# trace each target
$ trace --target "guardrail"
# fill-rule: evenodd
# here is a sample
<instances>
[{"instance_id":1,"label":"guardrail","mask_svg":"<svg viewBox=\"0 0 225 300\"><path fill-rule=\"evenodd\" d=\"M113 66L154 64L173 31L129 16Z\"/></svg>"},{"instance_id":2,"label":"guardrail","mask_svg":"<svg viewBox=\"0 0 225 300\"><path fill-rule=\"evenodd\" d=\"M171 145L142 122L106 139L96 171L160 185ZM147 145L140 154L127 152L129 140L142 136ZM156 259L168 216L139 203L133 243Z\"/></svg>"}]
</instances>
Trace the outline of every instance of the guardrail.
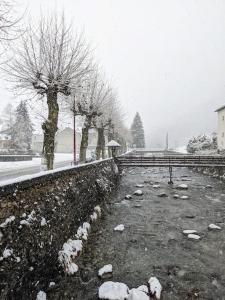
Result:
<instances>
[{"instance_id":1,"label":"guardrail","mask_svg":"<svg viewBox=\"0 0 225 300\"><path fill-rule=\"evenodd\" d=\"M116 157L116 163L120 165L121 166L127 167L132 166L144 166L148 167L161 166L170 167L168 166L181 167L225 167L225 157L221 156L205 156L181 155L177 156L173 155L172 156L168 155L162 156L154 156L146 157L148 156L128 155L130 156Z\"/></svg>"}]
</instances>

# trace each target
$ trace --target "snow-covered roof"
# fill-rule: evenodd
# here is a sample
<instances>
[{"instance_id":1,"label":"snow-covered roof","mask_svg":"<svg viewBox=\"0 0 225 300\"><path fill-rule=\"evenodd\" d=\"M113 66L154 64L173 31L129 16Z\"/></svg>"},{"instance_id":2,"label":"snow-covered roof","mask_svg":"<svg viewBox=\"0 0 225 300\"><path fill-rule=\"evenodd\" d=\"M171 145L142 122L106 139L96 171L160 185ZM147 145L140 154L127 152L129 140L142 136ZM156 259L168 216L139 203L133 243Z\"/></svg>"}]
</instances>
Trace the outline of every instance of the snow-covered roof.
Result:
<instances>
[{"instance_id":1,"label":"snow-covered roof","mask_svg":"<svg viewBox=\"0 0 225 300\"><path fill-rule=\"evenodd\" d=\"M105 145L108 147L120 147L121 145L114 140L112 140Z\"/></svg>"},{"instance_id":2,"label":"snow-covered roof","mask_svg":"<svg viewBox=\"0 0 225 300\"><path fill-rule=\"evenodd\" d=\"M217 112L218 112L224 109L225 109L225 105L224 105L220 107L216 110L214 111Z\"/></svg>"}]
</instances>

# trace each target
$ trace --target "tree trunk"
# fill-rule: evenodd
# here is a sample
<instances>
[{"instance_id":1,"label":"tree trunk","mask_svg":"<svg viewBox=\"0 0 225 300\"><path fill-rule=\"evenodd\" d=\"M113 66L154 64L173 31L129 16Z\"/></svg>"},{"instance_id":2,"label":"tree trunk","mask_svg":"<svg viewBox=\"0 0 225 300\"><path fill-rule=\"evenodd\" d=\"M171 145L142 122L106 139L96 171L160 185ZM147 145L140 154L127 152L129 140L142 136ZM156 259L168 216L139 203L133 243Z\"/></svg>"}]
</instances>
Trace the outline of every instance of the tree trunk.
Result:
<instances>
[{"instance_id":1,"label":"tree trunk","mask_svg":"<svg viewBox=\"0 0 225 300\"><path fill-rule=\"evenodd\" d=\"M105 151L105 139L104 128L103 130L102 143L102 159L105 159L106 158Z\"/></svg>"},{"instance_id":2,"label":"tree trunk","mask_svg":"<svg viewBox=\"0 0 225 300\"><path fill-rule=\"evenodd\" d=\"M46 121L42 124L42 128L44 133L43 150L43 155L46 161L48 170L52 170L53 168L54 160L55 140L55 136L57 131L58 119L59 108L57 100L57 92L53 90L50 90L47 94L48 115L48 117Z\"/></svg>"},{"instance_id":3,"label":"tree trunk","mask_svg":"<svg viewBox=\"0 0 225 300\"><path fill-rule=\"evenodd\" d=\"M80 147L80 161L81 163L85 163L86 161L86 153L88 145L88 139L89 127L86 127L82 128L82 137Z\"/></svg>"},{"instance_id":4,"label":"tree trunk","mask_svg":"<svg viewBox=\"0 0 225 300\"><path fill-rule=\"evenodd\" d=\"M114 130L113 126L109 126L108 131L108 142L109 142L114 139ZM108 147L108 156L111 157L112 157L112 152Z\"/></svg>"},{"instance_id":5,"label":"tree trunk","mask_svg":"<svg viewBox=\"0 0 225 300\"><path fill-rule=\"evenodd\" d=\"M105 149L105 141L104 132L104 128L97 128L98 136L97 144L96 149L96 158L98 161L101 157L102 154L102 158L105 158L105 154L103 150L104 147Z\"/></svg>"}]
</instances>

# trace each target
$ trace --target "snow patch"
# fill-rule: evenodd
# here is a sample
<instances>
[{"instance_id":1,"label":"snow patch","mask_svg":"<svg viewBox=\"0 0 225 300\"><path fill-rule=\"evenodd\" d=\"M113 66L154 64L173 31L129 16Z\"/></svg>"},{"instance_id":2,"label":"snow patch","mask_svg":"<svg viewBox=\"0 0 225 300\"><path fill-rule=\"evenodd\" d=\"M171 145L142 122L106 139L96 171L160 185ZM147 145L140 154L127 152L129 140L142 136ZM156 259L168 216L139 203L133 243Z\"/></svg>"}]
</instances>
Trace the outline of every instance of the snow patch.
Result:
<instances>
[{"instance_id":1,"label":"snow patch","mask_svg":"<svg viewBox=\"0 0 225 300\"><path fill-rule=\"evenodd\" d=\"M148 295L144 292L138 289L134 289L136 288L132 289L129 292L128 297L127 295L126 300L148 300L150 299Z\"/></svg>"},{"instance_id":2,"label":"snow patch","mask_svg":"<svg viewBox=\"0 0 225 300\"><path fill-rule=\"evenodd\" d=\"M183 190L187 190L188 189L188 185L186 184L179 184L181 185L177 186L177 189Z\"/></svg>"},{"instance_id":3,"label":"snow patch","mask_svg":"<svg viewBox=\"0 0 225 300\"><path fill-rule=\"evenodd\" d=\"M75 258L79 255L83 248L83 244L82 239L86 241L88 238L88 233L91 227L90 223L86 222L84 222L78 229L76 235L74 236L78 239L74 240L70 239L65 243L64 244L61 251L59 251L58 258L60 264L64 269L65 273L71 275L77 272L78 270L78 266L74 263ZM95 207L94 206L94 211L90 217L91 221L94 221L98 219L101 215L101 209L99 205Z\"/></svg>"},{"instance_id":4,"label":"snow patch","mask_svg":"<svg viewBox=\"0 0 225 300\"><path fill-rule=\"evenodd\" d=\"M99 268L98 275L99 276L101 277L105 274L112 273L113 268L111 264L107 264L109 265L106 265L100 269Z\"/></svg>"},{"instance_id":5,"label":"snow patch","mask_svg":"<svg viewBox=\"0 0 225 300\"><path fill-rule=\"evenodd\" d=\"M81 240L75 240L69 239L66 243L65 242L61 251L59 251L58 259L60 263L60 264L64 269L65 273L71 275L77 272L78 270L78 266L74 263L74 259L79 255L82 250L83 246L83 244Z\"/></svg>"},{"instance_id":6,"label":"snow patch","mask_svg":"<svg viewBox=\"0 0 225 300\"><path fill-rule=\"evenodd\" d=\"M136 190L134 193L134 195L139 195L137 196L143 195L143 194L142 190Z\"/></svg>"},{"instance_id":7,"label":"snow patch","mask_svg":"<svg viewBox=\"0 0 225 300\"><path fill-rule=\"evenodd\" d=\"M141 188L145 186L142 184L136 184L135 186L139 188Z\"/></svg>"},{"instance_id":8,"label":"snow patch","mask_svg":"<svg viewBox=\"0 0 225 300\"><path fill-rule=\"evenodd\" d=\"M196 234L188 234L188 238L191 239L199 240L200 238L200 236Z\"/></svg>"},{"instance_id":9,"label":"snow patch","mask_svg":"<svg viewBox=\"0 0 225 300\"><path fill-rule=\"evenodd\" d=\"M6 248L3 252L3 259L5 259L9 257L13 254L13 250L12 249L8 249Z\"/></svg>"},{"instance_id":10,"label":"snow patch","mask_svg":"<svg viewBox=\"0 0 225 300\"><path fill-rule=\"evenodd\" d=\"M51 287L55 286L55 282L50 282L49 285L49 287Z\"/></svg>"},{"instance_id":11,"label":"snow patch","mask_svg":"<svg viewBox=\"0 0 225 300\"><path fill-rule=\"evenodd\" d=\"M91 221L96 221L98 218L98 216L96 212L93 212L91 216L90 217Z\"/></svg>"},{"instance_id":12,"label":"snow patch","mask_svg":"<svg viewBox=\"0 0 225 300\"><path fill-rule=\"evenodd\" d=\"M91 226L89 223L85 222L84 222L82 226L79 227L77 231L76 238L80 239L87 240L88 236L88 231L90 230Z\"/></svg>"},{"instance_id":13,"label":"snow patch","mask_svg":"<svg viewBox=\"0 0 225 300\"><path fill-rule=\"evenodd\" d=\"M125 227L123 224L121 224L117 226L114 228L114 231L120 231L120 232L124 231Z\"/></svg>"},{"instance_id":14,"label":"snow patch","mask_svg":"<svg viewBox=\"0 0 225 300\"><path fill-rule=\"evenodd\" d=\"M149 284L150 289L151 293L151 296L155 296L157 298L155 299L160 299L161 295L162 287L159 281L156 277L151 277L148 282Z\"/></svg>"},{"instance_id":15,"label":"snow patch","mask_svg":"<svg viewBox=\"0 0 225 300\"><path fill-rule=\"evenodd\" d=\"M43 226L47 225L46 219L43 217L42 216L41 222L41 226Z\"/></svg>"},{"instance_id":16,"label":"snow patch","mask_svg":"<svg viewBox=\"0 0 225 300\"><path fill-rule=\"evenodd\" d=\"M33 209L32 211L28 216L26 220L21 220L20 223L22 225L27 225L27 226L31 225L32 222L36 220L36 217L34 217L35 213L35 212Z\"/></svg>"},{"instance_id":17,"label":"snow patch","mask_svg":"<svg viewBox=\"0 0 225 300\"><path fill-rule=\"evenodd\" d=\"M195 230L183 230L183 234L187 235L190 234L195 234L198 232Z\"/></svg>"},{"instance_id":18,"label":"snow patch","mask_svg":"<svg viewBox=\"0 0 225 300\"><path fill-rule=\"evenodd\" d=\"M102 284L99 289L98 295L100 299L115 300L124 300L128 294L129 290L128 286L123 283L109 281Z\"/></svg>"},{"instance_id":19,"label":"snow patch","mask_svg":"<svg viewBox=\"0 0 225 300\"><path fill-rule=\"evenodd\" d=\"M102 208L98 205L94 207L94 210L98 215L100 217L102 212L101 209Z\"/></svg>"},{"instance_id":20,"label":"snow patch","mask_svg":"<svg viewBox=\"0 0 225 300\"><path fill-rule=\"evenodd\" d=\"M9 224L15 220L15 216L11 216L7 218L4 222L0 224L0 227L3 228L5 227Z\"/></svg>"},{"instance_id":21,"label":"snow patch","mask_svg":"<svg viewBox=\"0 0 225 300\"><path fill-rule=\"evenodd\" d=\"M146 285L142 285L137 288L137 289L141 291L146 293L147 295L149 291L148 292L148 287Z\"/></svg>"},{"instance_id":22,"label":"snow patch","mask_svg":"<svg viewBox=\"0 0 225 300\"><path fill-rule=\"evenodd\" d=\"M180 197L180 199L185 200L189 199L189 196L185 195L184 195Z\"/></svg>"},{"instance_id":23,"label":"snow patch","mask_svg":"<svg viewBox=\"0 0 225 300\"><path fill-rule=\"evenodd\" d=\"M208 229L213 230L221 230L222 228L221 227L214 224L210 224L208 227Z\"/></svg>"},{"instance_id":24,"label":"snow patch","mask_svg":"<svg viewBox=\"0 0 225 300\"><path fill-rule=\"evenodd\" d=\"M154 184L152 187L158 189L156 188L160 188L160 185Z\"/></svg>"},{"instance_id":25,"label":"snow patch","mask_svg":"<svg viewBox=\"0 0 225 300\"><path fill-rule=\"evenodd\" d=\"M36 300L46 300L47 298L46 293L43 291L39 291L37 295Z\"/></svg>"}]
</instances>

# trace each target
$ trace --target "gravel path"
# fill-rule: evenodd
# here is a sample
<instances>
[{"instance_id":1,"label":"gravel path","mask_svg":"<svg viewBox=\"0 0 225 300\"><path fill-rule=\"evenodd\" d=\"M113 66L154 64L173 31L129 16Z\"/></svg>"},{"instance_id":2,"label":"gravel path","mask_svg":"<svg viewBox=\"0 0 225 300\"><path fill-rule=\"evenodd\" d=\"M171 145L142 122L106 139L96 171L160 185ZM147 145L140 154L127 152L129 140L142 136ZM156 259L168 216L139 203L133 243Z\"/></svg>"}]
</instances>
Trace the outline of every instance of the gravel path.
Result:
<instances>
[{"instance_id":1,"label":"gravel path","mask_svg":"<svg viewBox=\"0 0 225 300\"><path fill-rule=\"evenodd\" d=\"M130 288L145 284L152 275L156 276L160 281L163 287L162 299L167 300L203 299L214 300L225 300L225 184L215 179L184 169L175 170L174 186L168 186L168 169L149 169L137 168L126 170L126 175L122 177L121 184L115 196L108 205L108 210L96 229L92 233L83 253L79 259L78 264L80 268L79 279L78 275L61 279L49 293L50 299L61 299L92 300L97 299L98 288L106 279L98 279L97 274L99 269L107 264L113 264L113 275L109 280L126 283ZM193 229L197 231L201 238L200 240L190 240L181 232L186 229ZM218 225L223 229L220 231L208 231L208 225L212 223ZM188 190L184 191L174 189L178 184L188 184ZM124 224L125 228L123 232L116 232L112 229L120 224ZM189 199L175 199L173 194L188 195ZM133 196L133 192L140 188L143 192L143 196ZM128 200L124 199L126 194L131 194L133 198ZM158 197L160 193L165 193L168 197ZM134 186L137 184L144 184L141 188ZM152 187L159 184L161 187Z\"/></svg>"}]
</instances>

